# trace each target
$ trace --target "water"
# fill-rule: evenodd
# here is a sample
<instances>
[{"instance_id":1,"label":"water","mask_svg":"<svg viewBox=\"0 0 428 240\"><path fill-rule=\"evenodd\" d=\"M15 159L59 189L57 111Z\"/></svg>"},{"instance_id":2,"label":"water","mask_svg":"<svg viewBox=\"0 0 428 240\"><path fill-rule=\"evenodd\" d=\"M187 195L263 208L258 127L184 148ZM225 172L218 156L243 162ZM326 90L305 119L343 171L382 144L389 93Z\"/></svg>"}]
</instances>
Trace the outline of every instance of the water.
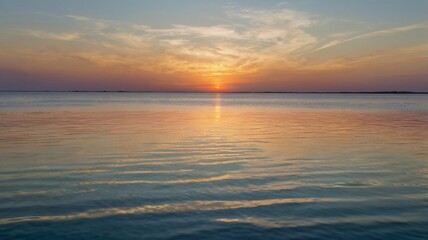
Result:
<instances>
[{"instance_id":1,"label":"water","mask_svg":"<svg viewBox=\"0 0 428 240\"><path fill-rule=\"evenodd\" d=\"M428 239L428 95L254 94L93 93L0 93L0 239L274 239Z\"/></svg>"}]
</instances>

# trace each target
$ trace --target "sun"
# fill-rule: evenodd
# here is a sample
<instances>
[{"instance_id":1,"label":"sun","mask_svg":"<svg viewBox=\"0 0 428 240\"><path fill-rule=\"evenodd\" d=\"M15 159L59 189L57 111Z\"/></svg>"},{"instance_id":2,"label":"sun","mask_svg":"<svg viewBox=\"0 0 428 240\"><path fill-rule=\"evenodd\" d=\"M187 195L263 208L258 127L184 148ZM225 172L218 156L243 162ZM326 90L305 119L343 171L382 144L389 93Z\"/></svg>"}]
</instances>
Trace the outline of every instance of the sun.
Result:
<instances>
[{"instance_id":1,"label":"sun","mask_svg":"<svg viewBox=\"0 0 428 240\"><path fill-rule=\"evenodd\" d=\"M215 86L215 89L218 90L220 89L220 86Z\"/></svg>"}]
</instances>

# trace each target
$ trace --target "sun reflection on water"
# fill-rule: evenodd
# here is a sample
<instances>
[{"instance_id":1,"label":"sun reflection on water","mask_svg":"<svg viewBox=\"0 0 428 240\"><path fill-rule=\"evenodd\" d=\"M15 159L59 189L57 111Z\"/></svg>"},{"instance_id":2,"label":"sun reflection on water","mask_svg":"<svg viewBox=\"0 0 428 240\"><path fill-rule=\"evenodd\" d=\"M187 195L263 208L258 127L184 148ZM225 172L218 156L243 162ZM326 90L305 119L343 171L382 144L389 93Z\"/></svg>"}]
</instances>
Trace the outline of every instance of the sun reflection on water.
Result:
<instances>
[{"instance_id":1,"label":"sun reflection on water","mask_svg":"<svg viewBox=\"0 0 428 240\"><path fill-rule=\"evenodd\" d=\"M215 107L214 111L215 115L215 119L217 122L220 121L221 117L221 94L216 94L215 99Z\"/></svg>"}]
</instances>

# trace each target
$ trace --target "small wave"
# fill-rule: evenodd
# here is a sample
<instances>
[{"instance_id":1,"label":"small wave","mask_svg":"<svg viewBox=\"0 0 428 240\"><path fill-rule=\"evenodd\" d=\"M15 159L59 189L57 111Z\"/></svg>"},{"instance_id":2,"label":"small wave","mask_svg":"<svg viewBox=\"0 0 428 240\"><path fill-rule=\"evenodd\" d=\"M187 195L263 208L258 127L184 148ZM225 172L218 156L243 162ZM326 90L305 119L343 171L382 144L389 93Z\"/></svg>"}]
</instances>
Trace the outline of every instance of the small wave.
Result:
<instances>
[{"instance_id":1,"label":"small wave","mask_svg":"<svg viewBox=\"0 0 428 240\"><path fill-rule=\"evenodd\" d=\"M338 217L332 218L295 218L288 218L283 219L273 218L248 217L242 218L221 218L215 219L215 222L230 223L244 223L249 224L263 228L272 228L295 227L325 225L345 224L348 223L366 225L376 223L396 223L419 222L424 222L426 219L422 216L416 216L413 214L404 213L393 216L389 215L361 216Z\"/></svg>"},{"instance_id":2,"label":"small wave","mask_svg":"<svg viewBox=\"0 0 428 240\"><path fill-rule=\"evenodd\" d=\"M293 204L300 203L323 202L339 201L337 199L321 198L284 198L282 199L249 200L237 201L195 201L171 204L153 205L147 205L139 207L129 208L109 208L92 210L65 215L43 216L29 216L13 218L0 219L0 224L7 224L20 222L43 221L61 221L79 219L98 218L116 215L143 214L141 213L161 213L174 212L197 211L209 211L244 208L250 208L280 204Z\"/></svg>"},{"instance_id":3,"label":"small wave","mask_svg":"<svg viewBox=\"0 0 428 240\"><path fill-rule=\"evenodd\" d=\"M142 180L114 180L104 181L84 182L78 184L82 185L111 185L132 184L171 184L192 183L209 182L225 180L230 178L230 177L229 173L225 175L204 178L182 179L166 181L162 181Z\"/></svg>"},{"instance_id":4,"label":"small wave","mask_svg":"<svg viewBox=\"0 0 428 240\"><path fill-rule=\"evenodd\" d=\"M58 176L70 175L74 175L92 173L97 173L106 172L109 170L99 169L71 169L69 170L63 169L60 170L44 171L43 172L21 173L6 174L0 177L0 180L4 180L19 179L24 178L43 177Z\"/></svg>"},{"instance_id":5,"label":"small wave","mask_svg":"<svg viewBox=\"0 0 428 240\"><path fill-rule=\"evenodd\" d=\"M124 175L131 174L152 174L152 173L156 174L161 173L176 173L187 172L191 172L195 170L191 169L179 169L177 170L150 170L132 171L125 171L117 173L116 174Z\"/></svg>"}]
</instances>

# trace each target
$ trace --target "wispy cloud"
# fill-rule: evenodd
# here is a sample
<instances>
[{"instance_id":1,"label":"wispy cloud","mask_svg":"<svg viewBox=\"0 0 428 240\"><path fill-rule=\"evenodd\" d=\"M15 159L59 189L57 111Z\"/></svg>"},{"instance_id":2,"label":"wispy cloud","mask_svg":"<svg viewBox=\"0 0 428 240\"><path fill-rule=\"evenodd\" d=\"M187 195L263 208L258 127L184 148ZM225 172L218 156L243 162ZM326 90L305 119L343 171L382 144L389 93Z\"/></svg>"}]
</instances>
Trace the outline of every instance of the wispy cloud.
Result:
<instances>
[{"instance_id":1,"label":"wispy cloud","mask_svg":"<svg viewBox=\"0 0 428 240\"><path fill-rule=\"evenodd\" d=\"M30 30L29 33L31 35L34 37L44 39L48 39L66 41L70 41L79 39L80 35L79 33L55 33L42 31L38 31Z\"/></svg>"},{"instance_id":2,"label":"wispy cloud","mask_svg":"<svg viewBox=\"0 0 428 240\"><path fill-rule=\"evenodd\" d=\"M231 26L223 25L211 26L201 27L197 26L177 25L173 25L173 28L163 29L158 29L150 28L146 29L145 28L146 32L156 34L162 36L184 36L205 37L221 37L230 38L237 37L237 34Z\"/></svg>"},{"instance_id":3,"label":"wispy cloud","mask_svg":"<svg viewBox=\"0 0 428 240\"><path fill-rule=\"evenodd\" d=\"M385 51L380 51L372 53L358 55L360 56L340 57L333 58L326 60L321 61L323 62L302 66L299 69L312 71L314 70L331 71L345 69L360 68L365 65L369 64L373 66L377 65L378 66L387 64L402 63L412 64L419 61L420 59L427 58L428 54L428 44L421 44L421 45L399 48L393 50Z\"/></svg>"},{"instance_id":4,"label":"wispy cloud","mask_svg":"<svg viewBox=\"0 0 428 240\"><path fill-rule=\"evenodd\" d=\"M307 32L306 28L317 23L309 14L287 9L267 10L240 9L235 7L227 9L226 16L230 20L228 24L202 26L194 25L182 25L174 24L166 28L157 28L146 25L142 25L99 19L94 19L83 16L71 15L65 16L81 26L79 33L62 33L35 31L29 31L33 37L57 40L79 40L89 46L95 45L90 52L72 53L96 63L104 65L109 62L115 63L120 62L146 70L170 72L187 72L208 77L213 76L217 77L223 75L254 72L273 64L285 64L290 66L301 61L299 51L316 45L316 38Z\"/></svg>"},{"instance_id":5,"label":"wispy cloud","mask_svg":"<svg viewBox=\"0 0 428 240\"><path fill-rule=\"evenodd\" d=\"M413 30L420 29L428 28L428 22L424 22L426 23L422 23L404 26L380 30L367 33L358 35L350 38L342 39L338 39L331 41L324 45L320 47L315 49L314 51L318 51L324 49L332 47L349 42L356 40L381 36L392 34L409 31Z\"/></svg>"}]
</instances>

